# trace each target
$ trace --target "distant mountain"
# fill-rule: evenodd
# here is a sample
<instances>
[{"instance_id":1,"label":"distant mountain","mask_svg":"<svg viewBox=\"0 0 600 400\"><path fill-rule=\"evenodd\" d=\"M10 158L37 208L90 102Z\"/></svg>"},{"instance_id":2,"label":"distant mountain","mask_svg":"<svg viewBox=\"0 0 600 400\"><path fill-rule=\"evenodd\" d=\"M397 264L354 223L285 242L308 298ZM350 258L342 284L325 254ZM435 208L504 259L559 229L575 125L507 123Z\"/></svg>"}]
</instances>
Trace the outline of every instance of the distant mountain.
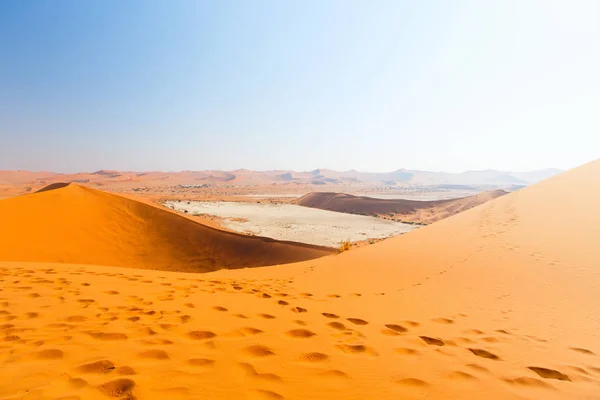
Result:
<instances>
[{"instance_id":1,"label":"distant mountain","mask_svg":"<svg viewBox=\"0 0 600 400\"><path fill-rule=\"evenodd\" d=\"M303 184L338 186L342 185L363 186L427 186L448 187L455 186L497 188L522 187L553 176L562 171L557 169L548 169L520 172L490 170L468 171L457 173L437 172L402 169L384 173L362 172L354 170L340 171L325 169L317 169L310 171L277 170L273 171L253 171L245 169L239 169L234 171L187 171L171 172L143 171L139 172L107 170L66 174L48 172L0 171L0 185L10 188L22 186L38 189L48 184L59 182L76 182L87 183L92 186L100 186L113 184L122 187L193 184L199 181L208 184L223 185L227 184L236 185Z\"/></svg>"}]
</instances>

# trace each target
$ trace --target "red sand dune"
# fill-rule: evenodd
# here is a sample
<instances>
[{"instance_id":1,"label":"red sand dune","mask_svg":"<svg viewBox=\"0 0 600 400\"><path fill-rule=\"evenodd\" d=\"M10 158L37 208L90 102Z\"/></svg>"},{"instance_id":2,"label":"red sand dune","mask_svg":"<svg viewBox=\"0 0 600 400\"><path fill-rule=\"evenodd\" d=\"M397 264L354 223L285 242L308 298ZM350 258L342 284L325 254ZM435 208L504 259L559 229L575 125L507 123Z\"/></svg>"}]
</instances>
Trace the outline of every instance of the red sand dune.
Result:
<instances>
[{"instance_id":1,"label":"red sand dune","mask_svg":"<svg viewBox=\"0 0 600 400\"><path fill-rule=\"evenodd\" d=\"M0 398L139 399L249 399L294 400L341 399L591 400L600 398L600 253L598 242L600 235L600 160L395 238L337 255L286 265L195 274L99 266L45 263L0 262ZM7 234L25 222L32 230L36 225L20 217L3 225L1 246L6 246ZM33 219L50 230L51 207ZM30 196L32 200L74 188L69 187ZM63 248L78 247L77 238L68 237ZM77 231L80 236L95 235L95 229ZM80 196L93 193L76 188ZM120 214L132 210L118 206Z\"/></svg>"},{"instance_id":2,"label":"red sand dune","mask_svg":"<svg viewBox=\"0 0 600 400\"><path fill-rule=\"evenodd\" d=\"M400 199L380 199L341 193L325 192L309 193L297 200L296 204L308 207L346 213L366 215L385 215L405 221L424 223L431 223L448 217L469 209L506 194L505 190L494 190L467 197L434 201L419 201Z\"/></svg>"},{"instance_id":3,"label":"red sand dune","mask_svg":"<svg viewBox=\"0 0 600 400\"><path fill-rule=\"evenodd\" d=\"M78 263L122 266L182 271L204 272L222 268L237 268L286 263L315 258L330 253L330 249L296 243L280 242L266 238L244 236L217 230L202 225L168 211L126 198L73 184L52 184L47 191L43 189L38 193L7 199L0 201L0 220L3 226L0 236L0 260Z\"/></svg>"}]
</instances>

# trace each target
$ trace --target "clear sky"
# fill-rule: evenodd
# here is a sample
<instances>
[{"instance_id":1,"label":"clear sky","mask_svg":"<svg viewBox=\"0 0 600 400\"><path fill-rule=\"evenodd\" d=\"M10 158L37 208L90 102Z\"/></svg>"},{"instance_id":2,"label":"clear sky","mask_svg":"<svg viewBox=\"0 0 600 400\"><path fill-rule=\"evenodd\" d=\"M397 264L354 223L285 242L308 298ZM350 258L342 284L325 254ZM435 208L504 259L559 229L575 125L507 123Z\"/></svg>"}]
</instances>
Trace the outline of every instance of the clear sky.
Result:
<instances>
[{"instance_id":1,"label":"clear sky","mask_svg":"<svg viewBox=\"0 0 600 400\"><path fill-rule=\"evenodd\" d=\"M554 0L437 0L194 1L108 0L38 1L4 0L0 2L0 169L51 170L61 172L119 169L123 170L280 169L306 170L320 168L390 171L400 168L453 171L484 169L526 170L549 167L570 168L600 156L600 1Z\"/></svg>"}]
</instances>

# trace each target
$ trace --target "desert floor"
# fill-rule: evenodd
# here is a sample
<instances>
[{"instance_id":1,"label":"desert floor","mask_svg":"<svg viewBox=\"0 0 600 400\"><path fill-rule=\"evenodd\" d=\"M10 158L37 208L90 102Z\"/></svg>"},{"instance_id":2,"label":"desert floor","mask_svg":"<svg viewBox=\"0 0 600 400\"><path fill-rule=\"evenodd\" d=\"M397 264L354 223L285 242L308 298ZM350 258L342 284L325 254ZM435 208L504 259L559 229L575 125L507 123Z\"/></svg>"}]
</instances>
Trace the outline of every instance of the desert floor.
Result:
<instances>
[{"instance_id":1,"label":"desert floor","mask_svg":"<svg viewBox=\"0 0 600 400\"><path fill-rule=\"evenodd\" d=\"M209 214L222 218L220 222L221 226L236 232L268 237L280 240L284 240L331 247L338 247L342 241L356 242L371 239L380 239L399 235L410 231L418 227L413 225L384 220L376 217L355 215L311 208L290 204L280 204L240 202L167 201L164 205L180 212L185 211L189 214Z\"/></svg>"}]
</instances>

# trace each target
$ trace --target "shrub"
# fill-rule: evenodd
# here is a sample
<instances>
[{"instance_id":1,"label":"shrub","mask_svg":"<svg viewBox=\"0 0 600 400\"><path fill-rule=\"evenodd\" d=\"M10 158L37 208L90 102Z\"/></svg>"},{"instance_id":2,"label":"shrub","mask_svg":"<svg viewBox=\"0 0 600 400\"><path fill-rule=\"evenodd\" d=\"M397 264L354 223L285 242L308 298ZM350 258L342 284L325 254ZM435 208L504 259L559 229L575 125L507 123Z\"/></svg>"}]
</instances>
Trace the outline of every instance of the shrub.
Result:
<instances>
[{"instance_id":1,"label":"shrub","mask_svg":"<svg viewBox=\"0 0 600 400\"><path fill-rule=\"evenodd\" d=\"M344 241L340 242L340 246L338 250L339 253L349 250L351 248L351 244L349 240Z\"/></svg>"}]
</instances>

